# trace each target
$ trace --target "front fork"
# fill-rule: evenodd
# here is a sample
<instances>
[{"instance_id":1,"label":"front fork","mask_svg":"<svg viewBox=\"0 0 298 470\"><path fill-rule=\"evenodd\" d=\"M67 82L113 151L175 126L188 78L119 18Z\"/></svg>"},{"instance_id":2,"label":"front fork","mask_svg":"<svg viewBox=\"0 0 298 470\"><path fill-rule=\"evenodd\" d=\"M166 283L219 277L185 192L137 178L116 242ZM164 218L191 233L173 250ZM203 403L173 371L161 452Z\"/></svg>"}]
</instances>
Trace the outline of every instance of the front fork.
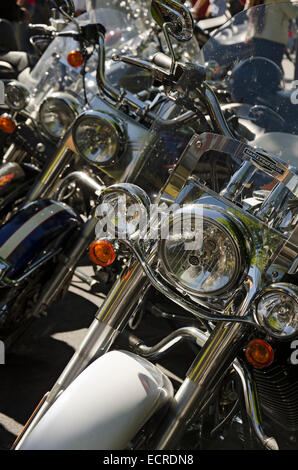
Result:
<instances>
[{"instance_id":1,"label":"front fork","mask_svg":"<svg viewBox=\"0 0 298 470\"><path fill-rule=\"evenodd\" d=\"M191 366L183 383L176 394L169 410L155 436L152 448L162 450L175 448L181 436L194 415L200 412L212 394L214 389L239 353L244 341L248 325L244 323L233 323L225 322L219 324L215 327L206 343ZM126 268L117 281L98 312L83 341L49 393L44 398L34 413L29 422L17 439L13 448L19 449L26 438L60 394L84 369L93 358L99 357L107 352L118 335L126 326L142 290L146 290L149 284L149 279L145 276L141 262L136 262L132 267ZM254 297L252 289L244 302L239 312L243 314ZM150 264L156 254L153 250L146 262Z\"/></svg>"},{"instance_id":2,"label":"front fork","mask_svg":"<svg viewBox=\"0 0 298 470\"><path fill-rule=\"evenodd\" d=\"M95 356L99 357L107 352L118 335L125 327L140 295L140 290L144 289L148 286L149 282L144 273L141 264L138 262L130 268L126 268L113 287L89 328L87 334L79 347L51 390L40 403L29 421L13 445L13 449L19 449L26 438L54 402L58 396L84 369Z\"/></svg>"},{"instance_id":3,"label":"front fork","mask_svg":"<svg viewBox=\"0 0 298 470\"><path fill-rule=\"evenodd\" d=\"M56 184L60 177L63 171L67 166L74 158L74 149L71 135L71 131L69 131L64 138L61 144L58 148L55 156L49 161L48 165L46 165L26 199L26 203L32 202L39 198L49 198L55 191Z\"/></svg>"}]
</instances>

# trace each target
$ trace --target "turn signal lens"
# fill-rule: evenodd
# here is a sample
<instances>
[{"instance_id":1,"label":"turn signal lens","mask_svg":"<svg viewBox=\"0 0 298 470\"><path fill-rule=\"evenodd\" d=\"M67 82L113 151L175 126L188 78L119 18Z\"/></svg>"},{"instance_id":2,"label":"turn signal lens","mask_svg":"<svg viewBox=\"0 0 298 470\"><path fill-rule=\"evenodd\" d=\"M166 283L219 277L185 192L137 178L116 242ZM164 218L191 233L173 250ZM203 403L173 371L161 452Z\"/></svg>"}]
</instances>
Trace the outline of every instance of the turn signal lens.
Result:
<instances>
[{"instance_id":1,"label":"turn signal lens","mask_svg":"<svg viewBox=\"0 0 298 470\"><path fill-rule=\"evenodd\" d=\"M251 341L248 345L245 352L247 361L255 367L260 368L267 367L271 365L274 359L274 352L271 346L266 342L262 340L256 340Z\"/></svg>"},{"instance_id":2,"label":"turn signal lens","mask_svg":"<svg viewBox=\"0 0 298 470\"><path fill-rule=\"evenodd\" d=\"M9 134L13 133L16 127L16 125L12 119L10 117L6 116L1 116L0 119L0 130L4 132L5 133Z\"/></svg>"},{"instance_id":3,"label":"turn signal lens","mask_svg":"<svg viewBox=\"0 0 298 470\"><path fill-rule=\"evenodd\" d=\"M83 63L83 56L80 51L72 51L68 54L67 59L67 60L70 66L75 67L80 67Z\"/></svg>"},{"instance_id":4,"label":"turn signal lens","mask_svg":"<svg viewBox=\"0 0 298 470\"><path fill-rule=\"evenodd\" d=\"M92 262L100 266L105 267L111 265L114 261L116 257L116 254L114 248L112 244L104 240L100 240L102 241L96 241L92 243L89 249L89 256Z\"/></svg>"}]
</instances>

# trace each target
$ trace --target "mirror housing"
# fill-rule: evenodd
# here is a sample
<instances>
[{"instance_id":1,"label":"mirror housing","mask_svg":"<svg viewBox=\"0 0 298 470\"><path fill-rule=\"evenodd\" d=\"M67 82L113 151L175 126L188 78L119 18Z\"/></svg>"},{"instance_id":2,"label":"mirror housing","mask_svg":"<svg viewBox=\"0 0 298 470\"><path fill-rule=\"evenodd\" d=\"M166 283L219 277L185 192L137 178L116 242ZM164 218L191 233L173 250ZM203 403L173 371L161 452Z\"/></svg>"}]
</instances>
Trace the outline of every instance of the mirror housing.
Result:
<instances>
[{"instance_id":1,"label":"mirror housing","mask_svg":"<svg viewBox=\"0 0 298 470\"><path fill-rule=\"evenodd\" d=\"M192 39L194 26L192 16L189 10L182 4L177 0L152 0L151 5L151 13L153 18L162 29L167 24L167 29L169 33L179 41L184 42Z\"/></svg>"}]
</instances>

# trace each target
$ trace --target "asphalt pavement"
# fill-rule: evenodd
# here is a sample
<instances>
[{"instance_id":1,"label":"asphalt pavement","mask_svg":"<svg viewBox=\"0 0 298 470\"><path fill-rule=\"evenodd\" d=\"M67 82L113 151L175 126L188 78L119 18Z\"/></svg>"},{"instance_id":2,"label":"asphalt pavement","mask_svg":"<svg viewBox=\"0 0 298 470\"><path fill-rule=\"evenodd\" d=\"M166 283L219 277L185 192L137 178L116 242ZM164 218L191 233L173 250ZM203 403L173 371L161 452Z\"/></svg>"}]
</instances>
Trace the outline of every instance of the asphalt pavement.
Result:
<instances>
[{"instance_id":1,"label":"asphalt pavement","mask_svg":"<svg viewBox=\"0 0 298 470\"><path fill-rule=\"evenodd\" d=\"M9 449L30 415L44 394L50 389L84 337L88 328L91 323L98 308L102 304L103 298L90 294L88 285L83 283L74 275L72 285L63 300L52 305L48 311L48 316L37 319L21 337L11 351L5 356L5 365L0 365L0 450ZM84 266L79 269L90 275L90 267Z\"/></svg>"}]
</instances>

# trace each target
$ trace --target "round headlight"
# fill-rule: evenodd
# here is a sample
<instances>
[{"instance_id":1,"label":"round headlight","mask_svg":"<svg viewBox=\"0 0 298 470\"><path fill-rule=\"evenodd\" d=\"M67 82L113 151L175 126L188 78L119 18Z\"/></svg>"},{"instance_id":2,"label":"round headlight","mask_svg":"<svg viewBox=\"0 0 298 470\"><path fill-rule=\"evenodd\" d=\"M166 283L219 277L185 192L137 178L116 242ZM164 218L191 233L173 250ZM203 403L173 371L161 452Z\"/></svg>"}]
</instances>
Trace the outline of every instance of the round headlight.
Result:
<instances>
[{"instance_id":1,"label":"round headlight","mask_svg":"<svg viewBox=\"0 0 298 470\"><path fill-rule=\"evenodd\" d=\"M140 230L146 229L147 227L150 205L150 199L144 190L134 184L124 183L120 183L109 187L104 190L101 195L99 204L96 211L96 215L100 221L96 228L96 234L99 239L106 235L109 237L123 239L130 238L138 234ZM104 229L107 233L102 233Z\"/></svg>"},{"instance_id":2,"label":"round headlight","mask_svg":"<svg viewBox=\"0 0 298 470\"><path fill-rule=\"evenodd\" d=\"M123 133L118 122L108 114L92 111L88 111L80 116L75 125L73 131L73 138L76 147L81 156L90 162L102 166L112 164L121 151L121 145L123 141Z\"/></svg>"},{"instance_id":3,"label":"round headlight","mask_svg":"<svg viewBox=\"0 0 298 470\"><path fill-rule=\"evenodd\" d=\"M171 278L177 288L191 294L202 296L211 296L229 292L245 269L247 264L246 238L240 232L237 224L225 214L216 209L208 208L198 205L189 205L174 212L169 224L169 236L161 241L161 255L165 276Z\"/></svg>"},{"instance_id":4,"label":"round headlight","mask_svg":"<svg viewBox=\"0 0 298 470\"><path fill-rule=\"evenodd\" d=\"M68 97L67 98L57 93L50 96L45 99L41 105L39 112L40 122L45 132L50 136L55 138L59 138L63 136L74 120L78 112L78 104L75 100Z\"/></svg>"},{"instance_id":5,"label":"round headlight","mask_svg":"<svg viewBox=\"0 0 298 470\"><path fill-rule=\"evenodd\" d=\"M25 108L29 102L30 98L30 93L28 89L21 83L16 81L12 81L5 85L5 100L7 105L14 111L19 111Z\"/></svg>"},{"instance_id":6,"label":"round headlight","mask_svg":"<svg viewBox=\"0 0 298 470\"><path fill-rule=\"evenodd\" d=\"M257 306L257 319L260 325L264 327L270 335L281 339L290 337L298 332L298 290L297 286L283 283L274 284L266 289L262 294Z\"/></svg>"}]
</instances>

